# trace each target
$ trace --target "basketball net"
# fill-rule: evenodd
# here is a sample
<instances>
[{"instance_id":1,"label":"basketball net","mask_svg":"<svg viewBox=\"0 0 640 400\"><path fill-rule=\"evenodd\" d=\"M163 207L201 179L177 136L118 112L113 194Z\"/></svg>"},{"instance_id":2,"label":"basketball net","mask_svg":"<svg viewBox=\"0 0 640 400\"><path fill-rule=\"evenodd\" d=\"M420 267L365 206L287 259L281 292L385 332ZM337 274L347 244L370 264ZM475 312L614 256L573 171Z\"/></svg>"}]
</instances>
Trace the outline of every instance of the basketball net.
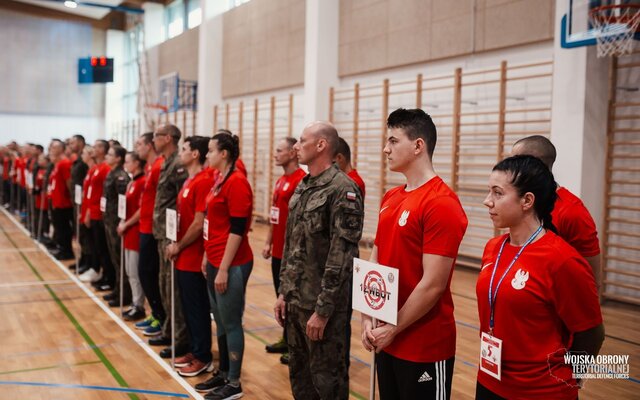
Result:
<instances>
[{"instance_id":1,"label":"basketball net","mask_svg":"<svg viewBox=\"0 0 640 400\"><path fill-rule=\"evenodd\" d=\"M633 51L634 36L640 25L640 6L628 5L599 6L590 11L589 16L590 21L595 31L595 35L597 43L597 57L618 56L629 54Z\"/></svg>"}]
</instances>

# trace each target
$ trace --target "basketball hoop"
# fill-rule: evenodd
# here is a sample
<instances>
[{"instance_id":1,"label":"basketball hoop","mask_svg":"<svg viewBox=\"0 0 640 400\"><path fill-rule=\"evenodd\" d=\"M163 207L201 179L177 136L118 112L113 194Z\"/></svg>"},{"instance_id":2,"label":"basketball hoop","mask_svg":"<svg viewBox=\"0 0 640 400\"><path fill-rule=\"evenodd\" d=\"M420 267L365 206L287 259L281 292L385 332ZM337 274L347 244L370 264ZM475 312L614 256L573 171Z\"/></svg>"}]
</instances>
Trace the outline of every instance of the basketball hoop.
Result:
<instances>
[{"instance_id":1,"label":"basketball hoop","mask_svg":"<svg viewBox=\"0 0 640 400\"><path fill-rule=\"evenodd\" d=\"M160 112L165 113L168 111L168 107L162 104L156 103L152 103L154 104L145 104L145 108L147 108L157 110Z\"/></svg>"},{"instance_id":2,"label":"basketball hoop","mask_svg":"<svg viewBox=\"0 0 640 400\"><path fill-rule=\"evenodd\" d=\"M597 57L616 56L620 56L631 53L633 49L633 42L634 36L638 31L640 24L640 5L634 4L621 4L617 5L612 5L596 7L589 12L589 19L594 28L597 45Z\"/></svg>"}]
</instances>

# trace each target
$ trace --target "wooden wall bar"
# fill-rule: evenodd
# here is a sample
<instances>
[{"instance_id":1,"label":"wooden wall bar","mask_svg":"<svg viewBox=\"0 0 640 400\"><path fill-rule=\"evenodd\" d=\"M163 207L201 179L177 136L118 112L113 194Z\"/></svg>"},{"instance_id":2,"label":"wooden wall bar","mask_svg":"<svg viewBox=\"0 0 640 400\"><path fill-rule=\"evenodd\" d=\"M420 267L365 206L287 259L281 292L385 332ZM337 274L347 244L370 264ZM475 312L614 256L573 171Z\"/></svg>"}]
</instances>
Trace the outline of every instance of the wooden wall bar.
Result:
<instances>
[{"instance_id":1,"label":"wooden wall bar","mask_svg":"<svg viewBox=\"0 0 640 400\"><path fill-rule=\"evenodd\" d=\"M357 167L367 185L364 239L370 243L375 233L379 203L383 194L392 187L402 183L402 176L388 170L382 150L386 140L386 120L388 113L400 107L409 108L420 107L432 116L438 131L438 140L433 160L437 172L458 194L469 219L469 228L460 249L459 263L477 268L484 245L495 233L482 201L486 194L486 186L491 167L508 153L515 140L533 134L550 135L552 61L545 61L511 66L504 60L500 65L480 70L465 70L460 68L444 75L418 74L415 79L358 82L350 86L330 88L330 119L352 147L352 159L357 160Z\"/></svg>"},{"instance_id":2,"label":"wooden wall bar","mask_svg":"<svg viewBox=\"0 0 640 400\"><path fill-rule=\"evenodd\" d=\"M621 60L613 58L610 70L609 113L608 117L606 177L604 199L604 228L600 235L603 258L601 277L601 290L603 298L627 302L640 306L640 238L640 159L640 97L637 78L640 71L640 53L637 52Z\"/></svg>"}]
</instances>

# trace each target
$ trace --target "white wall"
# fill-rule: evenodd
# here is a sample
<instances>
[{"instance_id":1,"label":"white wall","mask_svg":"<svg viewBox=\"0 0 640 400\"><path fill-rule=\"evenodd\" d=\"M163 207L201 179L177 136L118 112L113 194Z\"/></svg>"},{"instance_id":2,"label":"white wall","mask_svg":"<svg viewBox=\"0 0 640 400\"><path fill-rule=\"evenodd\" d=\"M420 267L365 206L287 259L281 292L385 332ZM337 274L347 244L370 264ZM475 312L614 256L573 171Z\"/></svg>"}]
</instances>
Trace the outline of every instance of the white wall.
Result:
<instances>
[{"instance_id":1,"label":"white wall","mask_svg":"<svg viewBox=\"0 0 640 400\"><path fill-rule=\"evenodd\" d=\"M2 113L0 117L0 143L5 144L14 140L20 143L30 142L46 146L52 138L57 138L64 139L78 133L83 135L87 141L91 142L98 138L103 137L104 127L104 119L93 117L79 117L31 114L6 114Z\"/></svg>"}]
</instances>

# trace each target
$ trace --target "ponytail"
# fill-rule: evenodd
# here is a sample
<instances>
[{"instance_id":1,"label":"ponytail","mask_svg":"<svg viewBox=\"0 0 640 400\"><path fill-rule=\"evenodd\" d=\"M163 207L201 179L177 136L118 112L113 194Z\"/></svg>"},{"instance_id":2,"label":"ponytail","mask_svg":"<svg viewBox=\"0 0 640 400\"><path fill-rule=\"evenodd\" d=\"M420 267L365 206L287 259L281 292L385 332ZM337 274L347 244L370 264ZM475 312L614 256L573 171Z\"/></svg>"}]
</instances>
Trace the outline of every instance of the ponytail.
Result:
<instances>
[{"instance_id":1,"label":"ponytail","mask_svg":"<svg viewBox=\"0 0 640 400\"><path fill-rule=\"evenodd\" d=\"M220 184L215 187L215 193L218 193L230 176L235 170L235 164L239 157L239 137L226 130L220 130L217 134L212 137L211 140L216 140L216 144L218 151L222 151L226 150L228 152L231 165L229 170Z\"/></svg>"}]
</instances>

